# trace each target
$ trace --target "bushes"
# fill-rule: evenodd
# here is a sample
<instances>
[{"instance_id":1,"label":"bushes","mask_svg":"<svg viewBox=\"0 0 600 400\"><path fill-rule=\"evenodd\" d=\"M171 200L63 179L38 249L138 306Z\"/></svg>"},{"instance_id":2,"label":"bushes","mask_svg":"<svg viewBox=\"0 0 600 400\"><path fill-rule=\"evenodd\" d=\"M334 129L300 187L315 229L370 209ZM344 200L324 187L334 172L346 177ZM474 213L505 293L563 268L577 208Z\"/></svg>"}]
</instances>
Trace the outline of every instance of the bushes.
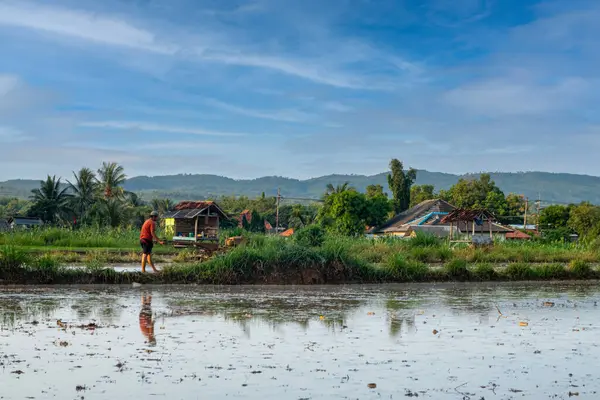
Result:
<instances>
[{"instance_id":1,"label":"bushes","mask_svg":"<svg viewBox=\"0 0 600 400\"><path fill-rule=\"evenodd\" d=\"M425 280L428 276L429 272L429 268L424 264L417 261L407 261L402 254L397 254L390 259L387 266L390 277L394 280L405 282L416 282Z\"/></svg>"},{"instance_id":2,"label":"bushes","mask_svg":"<svg viewBox=\"0 0 600 400\"><path fill-rule=\"evenodd\" d=\"M513 280L527 280L532 279L535 275L533 269L529 265L522 263L512 263L504 270L504 274L508 279Z\"/></svg>"},{"instance_id":3,"label":"bushes","mask_svg":"<svg viewBox=\"0 0 600 400\"><path fill-rule=\"evenodd\" d=\"M592 273L592 269L589 264L584 261L580 260L574 260L569 263L568 267L568 271L570 275L576 278L586 278L591 277Z\"/></svg>"},{"instance_id":4,"label":"bushes","mask_svg":"<svg viewBox=\"0 0 600 400\"><path fill-rule=\"evenodd\" d=\"M493 265L486 263L480 263L475 265L471 272L471 276L475 279L481 281L490 281L498 279L498 275L494 269Z\"/></svg>"},{"instance_id":5,"label":"bushes","mask_svg":"<svg viewBox=\"0 0 600 400\"><path fill-rule=\"evenodd\" d=\"M446 264L444 268L445 272L449 278L454 279L459 279L464 280L470 278L470 272L467 267L467 262L464 260L455 259Z\"/></svg>"},{"instance_id":6,"label":"bushes","mask_svg":"<svg viewBox=\"0 0 600 400\"><path fill-rule=\"evenodd\" d=\"M299 230L295 233L294 238L297 244L301 246L314 247L320 247L324 243L325 237L325 231L321 226L315 225L310 226L306 227Z\"/></svg>"}]
</instances>

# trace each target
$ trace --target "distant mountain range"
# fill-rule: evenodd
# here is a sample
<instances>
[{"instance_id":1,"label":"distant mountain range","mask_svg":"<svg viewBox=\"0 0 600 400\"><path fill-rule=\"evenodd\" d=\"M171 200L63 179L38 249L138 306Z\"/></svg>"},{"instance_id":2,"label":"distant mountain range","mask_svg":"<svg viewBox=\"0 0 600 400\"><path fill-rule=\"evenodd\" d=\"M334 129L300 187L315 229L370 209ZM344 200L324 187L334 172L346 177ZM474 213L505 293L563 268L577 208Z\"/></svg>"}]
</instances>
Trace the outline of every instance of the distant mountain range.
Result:
<instances>
[{"instance_id":1,"label":"distant mountain range","mask_svg":"<svg viewBox=\"0 0 600 400\"><path fill-rule=\"evenodd\" d=\"M174 200L215 198L224 195L244 195L250 197L260 196L263 192L268 196L274 196L280 187L282 197L295 198L319 198L329 183L336 185L346 182L362 191L370 184L380 184L387 190L387 172L373 176L353 175L331 175L305 180L300 180L274 176L248 180L237 180L214 175L199 175L185 174L150 177L142 176L130 178L125 185L126 189L137 193L143 198L167 197ZM589 201L593 203L600 203L600 177L559 173L531 172L521 173L491 173L492 177L500 188L507 194L512 193L523 194L531 199L540 199L549 203L577 203L583 201ZM477 178L477 174L462 175L464 176L419 170L416 184L430 184L435 186L436 190L447 189L457 182L460 177ZM10 180L5 182L0 182L0 197L12 197L27 198L33 188L39 187L39 181L31 180Z\"/></svg>"}]
</instances>

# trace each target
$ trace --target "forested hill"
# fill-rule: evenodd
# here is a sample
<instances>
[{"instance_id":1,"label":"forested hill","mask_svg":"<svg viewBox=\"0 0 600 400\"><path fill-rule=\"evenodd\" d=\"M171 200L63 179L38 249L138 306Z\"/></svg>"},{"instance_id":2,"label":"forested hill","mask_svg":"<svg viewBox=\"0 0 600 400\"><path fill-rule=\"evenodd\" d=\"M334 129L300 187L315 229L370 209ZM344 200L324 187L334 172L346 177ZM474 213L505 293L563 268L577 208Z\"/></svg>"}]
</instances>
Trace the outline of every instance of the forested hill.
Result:
<instances>
[{"instance_id":1,"label":"forested hill","mask_svg":"<svg viewBox=\"0 0 600 400\"><path fill-rule=\"evenodd\" d=\"M331 175L305 180L301 180L279 177L266 177L250 180L236 180L214 175L175 175L150 177L140 176L129 179L125 185L125 189L139 193L143 198L168 197L175 200L213 198L223 195L245 195L251 197L259 196L263 191L267 195L275 195L279 186L283 197L318 198L323 193L327 184L337 185L346 182L360 190L364 190L368 184L380 184L387 189L386 172L373 176L351 175ZM492 177L500 188L507 194L512 192L525 195L532 199L540 198L549 202L562 202L567 203L585 201L600 204L600 177L558 173L527 172L523 173L491 173ZM32 180L12 180L0 183L0 197L14 196L24 198L29 196L31 189L39 186L39 182ZM423 171L418 171L417 184L430 184L435 186L436 190L447 189L459 180L460 176L451 174ZM463 177L476 177L476 175L467 175Z\"/></svg>"}]
</instances>

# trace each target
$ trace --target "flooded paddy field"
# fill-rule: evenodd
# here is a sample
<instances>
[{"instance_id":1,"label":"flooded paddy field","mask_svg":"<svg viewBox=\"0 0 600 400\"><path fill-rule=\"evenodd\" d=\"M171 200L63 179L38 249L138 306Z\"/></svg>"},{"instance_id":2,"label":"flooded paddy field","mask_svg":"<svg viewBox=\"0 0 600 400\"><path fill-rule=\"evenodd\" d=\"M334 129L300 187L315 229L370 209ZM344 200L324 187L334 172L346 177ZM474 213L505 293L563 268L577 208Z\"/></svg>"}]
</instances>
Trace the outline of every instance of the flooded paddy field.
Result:
<instances>
[{"instance_id":1,"label":"flooded paddy field","mask_svg":"<svg viewBox=\"0 0 600 400\"><path fill-rule=\"evenodd\" d=\"M596 282L512 284L434 284L311 287L255 286L144 286L0 287L0 399L125 399L148 398L183 399L393 399L408 398L449 399L535 399L600 398L599 352L600 290Z\"/></svg>"}]
</instances>

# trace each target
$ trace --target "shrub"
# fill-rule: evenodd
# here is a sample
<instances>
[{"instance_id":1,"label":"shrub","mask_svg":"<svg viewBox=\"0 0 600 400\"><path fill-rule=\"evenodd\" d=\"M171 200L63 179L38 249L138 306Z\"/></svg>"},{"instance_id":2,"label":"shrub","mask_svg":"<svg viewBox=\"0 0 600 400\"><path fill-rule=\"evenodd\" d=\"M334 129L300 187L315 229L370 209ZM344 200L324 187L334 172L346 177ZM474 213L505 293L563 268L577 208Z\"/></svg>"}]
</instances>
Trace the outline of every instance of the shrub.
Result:
<instances>
[{"instance_id":1,"label":"shrub","mask_svg":"<svg viewBox=\"0 0 600 400\"><path fill-rule=\"evenodd\" d=\"M409 243L410 247L436 247L441 244L441 240L437 237L429 233L417 232L414 238L409 239Z\"/></svg>"},{"instance_id":2,"label":"shrub","mask_svg":"<svg viewBox=\"0 0 600 400\"><path fill-rule=\"evenodd\" d=\"M573 277L580 278L586 278L591 276L593 271L590 265L584 261L580 260L574 260L569 263L568 271Z\"/></svg>"},{"instance_id":3,"label":"shrub","mask_svg":"<svg viewBox=\"0 0 600 400\"><path fill-rule=\"evenodd\" d=\"M424 264L416 261L406 261L402 254L397 254L389 259L387 268L392 278L399 281L407 282L411 282L424 280L427 276L429 271L428 267Z\"/></svg>"},{"instance_id":4,"label":"shrub","mask_svg":"<svg viewBox=\"0 0 600 400\"><path fill-rule=\"evenodd\" d=\"M526 264L522 263L511 263L505 268L504 273L509 279L514 280L523 280L530 279L534 277L534 272L530 266Z\"/></svg>"},{"instance_id":5,"label":"shrub","mask_svg":"<svg viewBox=\"0 0 600 400\"><path fill-rule=\"evenodd\" d=\"M563 265L553 263L555 264L546 264L539 266L534 267L534 272L537 277L541 279L557 279L566 277L568 275L567 271Z\"/></svg>"},{"instance_id":6,"label":"shrub","mask_svg":"<svg viewBox=\"0 0 600 400\"><path fill-rule=\"evenodd\" d=\"M470 273L475 278L479 280L484 281L494 280L498 278L498 276L492 264L487 263L477 263Z\"/></svg>"},{"instance_id":7,"label":"shrub","mask_svg":"<svg viewBox=\"0 0 600 400\"><path fill-rule=\"evenodd\" d=\"M325 231L321 226L317 225L311 225L296 231L294 240L297 244L301 246L312 247L320 247L324 243L325 237Z\"/></svg>"},{"instance_id":8,"label":"shrub","mask_svg":"<svg viewBox=\"0 0 600 400\"><path fill-rule=\"evenodd\" d=\"M470 272L467 267L467 261L459 259L455 259L447 263L444 267L444 269L448 277L456 279L468 279L470 276Z\"/></svg>"}]
</instances>

